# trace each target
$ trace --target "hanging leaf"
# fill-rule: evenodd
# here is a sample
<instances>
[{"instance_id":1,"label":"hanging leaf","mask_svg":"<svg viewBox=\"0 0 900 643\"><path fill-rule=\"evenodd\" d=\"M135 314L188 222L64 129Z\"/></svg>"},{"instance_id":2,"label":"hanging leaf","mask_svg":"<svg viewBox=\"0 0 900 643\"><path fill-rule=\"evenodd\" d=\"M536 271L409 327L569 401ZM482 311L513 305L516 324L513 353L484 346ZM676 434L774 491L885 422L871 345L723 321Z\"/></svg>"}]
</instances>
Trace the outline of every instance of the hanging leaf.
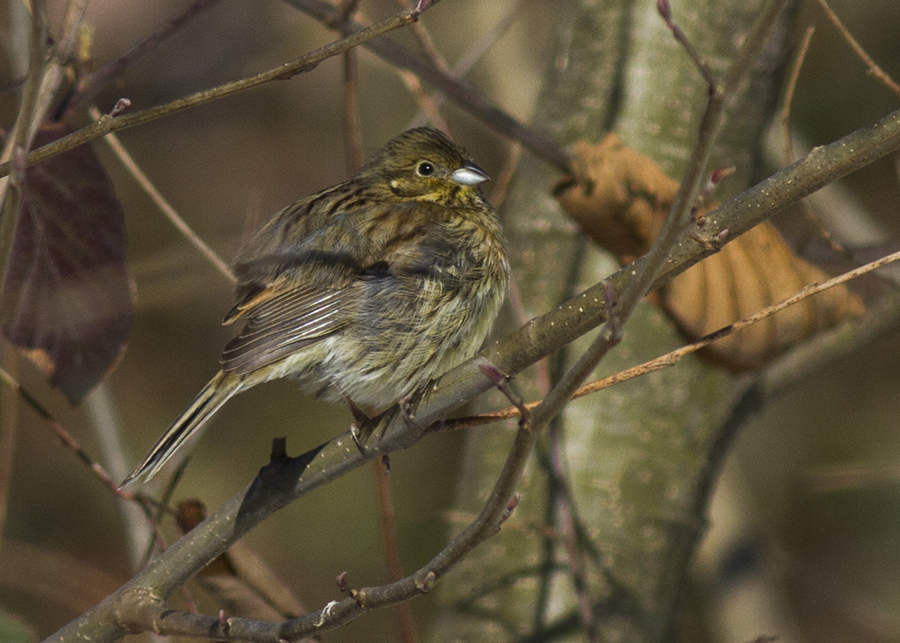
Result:
<instances>
[{"instance_id":1,"label":"hanging leaf","mask_svg":"<svg viewBox=\"0 0 900 643\"><path fill-rule=\"evenodd\" d=\"M593 240L614 254L625 264L647 252L660 231L669 207L678 190L678 184L667 176L650 158L626 146L616 134L610 134L600 143L595 145L582 141L573 146L573 168L575 177L566 179L555 188L554 193L563 207Z\"/></svg>"},{"instance_id":2,"label":"hanging leaf","mask_svg":"<svg viewBox=\"0 0 900 643\"><path fill-rule=\"evenodd\" d=\"M656 300L688 339L692 341L789 297L807 284L827 280L827 275L795 254L774 226L766 222L747 232L669 282L658 294ZM574 177L561 182L554 191L561 204L591 238L626 263L648 251L661 230L679 186L648 157L628 147L613 133L597 145L580 142L574 146ZM740 371L759 368L799 342L864 311L861 299L843 285L817 294L702 349L699 355L730 370ZM698 217L716 207L712 204L698 212Z\"/></svg>"},{"instance_id":3,"label":"hanging leaf","mask_svg":"<svg viewBox=\"0 0 900 643\"><path fill-rule=\"evenodd\" d=\"M134 317L133 287L127 273L125 228L122 209L113 192L111 181L89 146L81 146L27 169L21 197L21 208L7 274L0 293L0 325L5 336L48 374L50 383L61 390L73 403L79 402L114 366L124 349ZM43 127L36 138L35 146L45 145L68 132L62 125Z\"/></svg>"}]
</instances>

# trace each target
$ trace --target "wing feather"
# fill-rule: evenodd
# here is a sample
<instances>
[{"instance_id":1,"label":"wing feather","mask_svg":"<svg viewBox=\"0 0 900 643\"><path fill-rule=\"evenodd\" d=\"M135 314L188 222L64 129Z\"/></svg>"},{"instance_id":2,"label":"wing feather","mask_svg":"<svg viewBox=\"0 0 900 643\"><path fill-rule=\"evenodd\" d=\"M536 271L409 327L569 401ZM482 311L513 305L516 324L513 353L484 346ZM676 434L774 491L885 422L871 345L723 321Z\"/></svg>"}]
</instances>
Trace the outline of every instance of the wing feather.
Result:
<instances>
[{"instance_id":1,"label":"wing feather","mask_svg":"<svg viewBox=\"0 0 900 643\"><path fill-rule=\"evenodd\" d=\"M341 330L353 322L368 293L385 288L372 288L372 282L382 280L417 290L422 279L440 277L441 264L456 261L452 248L435 226L424 226L423 221L443 218L446 209L434 203L410 203L368 202L365 211L361 208L344 209L346 194L334 188L287 208L265 226L265 235L258 232L238 258L236 269L240 280L238 301L223 323L246 320L245 328L224 349L221 360L224 371L246 374L276 362ZM331 234L317 234L327 226ZM362 198L352 191L349 196Z\"/></svg>"},{"instance_id":2,"label":"wing feather","mask_svg":"<svg viewBox=\"0 0 900 643\"><path fill-rule=\"evenodd\" d=\"M274 288L265 289L266 296L256 295L252 306L243 308L240 315L248 320L241 333L226 346L222 354L221 362L225 371L245 374L275 362L306 346L313 344L338 331L349 323L348 307L351 301L353 288L331 289L320 289L313 287L300 288L284 288L273 293Z\"/></svg>"}]
</instances>

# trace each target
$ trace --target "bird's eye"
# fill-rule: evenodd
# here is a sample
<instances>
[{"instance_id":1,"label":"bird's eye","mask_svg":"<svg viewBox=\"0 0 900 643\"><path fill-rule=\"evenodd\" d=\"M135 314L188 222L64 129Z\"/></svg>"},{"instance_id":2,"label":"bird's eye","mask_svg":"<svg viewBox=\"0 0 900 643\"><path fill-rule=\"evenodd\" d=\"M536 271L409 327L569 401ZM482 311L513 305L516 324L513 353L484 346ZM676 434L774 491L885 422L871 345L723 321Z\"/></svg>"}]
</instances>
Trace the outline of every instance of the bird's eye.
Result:
<instances>
[{"instance_id":1,"label":"bird's eye","mask_svg":"<svg viewBox=\"0 0 900 643\"><path fill-rule=\"evenodd\" d=\"M417 175L424 177L430 176L434 174L435 168L433 164L427 161L422 161L417 165L416 169Z\"/></svg>"}]
</instances>

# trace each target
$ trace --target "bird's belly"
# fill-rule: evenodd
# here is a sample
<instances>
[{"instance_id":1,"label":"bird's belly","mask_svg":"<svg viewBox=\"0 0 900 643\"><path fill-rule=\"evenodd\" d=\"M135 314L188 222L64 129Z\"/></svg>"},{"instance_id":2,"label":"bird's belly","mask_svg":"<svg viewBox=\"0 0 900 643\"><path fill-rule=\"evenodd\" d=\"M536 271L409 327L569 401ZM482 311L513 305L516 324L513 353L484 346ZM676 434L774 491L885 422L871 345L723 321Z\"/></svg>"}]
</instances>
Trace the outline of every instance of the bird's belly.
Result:
<instances>
[{"instance_id":1,"label":"bird's belly","mask_svg":"<svg viewBox=\"0 0 900 643\"><path fill-rule=\"evenodd\" d=\"M464 291L450 297L428 299L435 293L421 292L415 298L405 302L395 300L392 304L395 308L391 314L385 314L385 308L380 307L368 317L363 311L354 324L332 338L324 359L317 367L317 377L322 383L332 385L321 393L327 399L338 399L342 396L349 397L357 406L385 409L401 398L411 394L431 380L472 356L483 343L502 302L503 290L497 289L486 296L472 296ZM422 304L431 300L435 305Z\"/></svg>"}]
</instances>

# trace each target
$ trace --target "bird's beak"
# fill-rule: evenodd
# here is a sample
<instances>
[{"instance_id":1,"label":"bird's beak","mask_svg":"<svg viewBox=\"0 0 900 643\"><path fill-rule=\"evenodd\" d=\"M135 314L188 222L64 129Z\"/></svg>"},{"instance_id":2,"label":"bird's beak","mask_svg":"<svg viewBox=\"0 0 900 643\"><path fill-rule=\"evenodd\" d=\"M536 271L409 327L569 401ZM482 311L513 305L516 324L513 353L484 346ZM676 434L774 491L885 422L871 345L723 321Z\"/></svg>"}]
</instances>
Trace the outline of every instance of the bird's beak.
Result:
<instances>
[{"instance_id":1,"label":"bird's beak","mask_svg":"<svg viewBox=\"0 0 900 643\"><path fill-rule=\"evenodd\" d=\"M490 180L490 176L482 169L473 163L467 161L458 169L451 174L451 178L455 181L461 184L470 186L477 185L485 181Z\"/></svg>"}]
</instances>

